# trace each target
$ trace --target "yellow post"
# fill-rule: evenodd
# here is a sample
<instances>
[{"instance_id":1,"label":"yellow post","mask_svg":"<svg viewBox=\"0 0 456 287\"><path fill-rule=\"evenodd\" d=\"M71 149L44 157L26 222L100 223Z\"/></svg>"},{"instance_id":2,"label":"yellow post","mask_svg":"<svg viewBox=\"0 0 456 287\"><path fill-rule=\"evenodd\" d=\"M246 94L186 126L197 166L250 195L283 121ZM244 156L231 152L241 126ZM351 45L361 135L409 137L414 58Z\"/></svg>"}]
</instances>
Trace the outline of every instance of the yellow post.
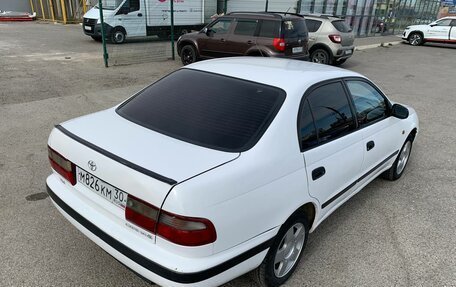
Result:
<instances>
[{"instance_id":1,"label":"yellow post","mask_svg":"<svg viewBox=\"0 0 456 287\"><path fill-rule=\"evenodd\" d=\"M83 11L84 15L87 11L86 0L81 0L82 4Z\"/></svg>"},{"instance_id":2,"label":"yellow post","mask_svg":"<svg viewBox=\"0 0 456 287\"><path fill-rule=\"evenodd\" d=\"M63 21L64 24L68 23L67 22L67 17L66 13L65 0L60 0L62 9Z\"/></svg>"},{"instance_id":3,"label":"yellow post","mask_svg":"<svg viewBox=\"0 0 456 287\"><path fill-rule=\"evenodd\" d=\"M30 5L32 10L32 14L35 13L34 6L32 0L30 0Z\"/></svg>"},{"instance_id":4,"label":"yellow post","mask_svg":"<svg viewBox=\"0 0 456 287\"><path fill-rule=\"evenodd\" d=\"M42 13L42 16L43 20L46 20L44 12L44 8L43 5L42 0L40 0L40 4Z\"/></svg>"},{"instance_id":5,"label":"yellow post","mask_svg":"<svg viewBox=\"0 0 456 287\"><path fill-rule=\"evenodd\" d=\"M52 0L49 0L49 6L50 12L52 19L52 21L55 21L55 17L54 12Z\"/></svg>"}]
</instances>

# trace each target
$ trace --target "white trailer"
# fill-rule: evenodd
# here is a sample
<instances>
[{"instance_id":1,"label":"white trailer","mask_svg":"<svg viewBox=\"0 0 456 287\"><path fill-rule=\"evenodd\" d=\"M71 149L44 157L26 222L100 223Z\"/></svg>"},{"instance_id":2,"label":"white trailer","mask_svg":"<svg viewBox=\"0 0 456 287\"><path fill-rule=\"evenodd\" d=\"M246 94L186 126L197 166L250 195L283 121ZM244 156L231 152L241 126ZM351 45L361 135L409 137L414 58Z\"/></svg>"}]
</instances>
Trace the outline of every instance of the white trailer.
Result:
<instances>
[{"instance_id":1,"label":"white trailer","mask_svg":"<svg viewBox=\"0 0 456 287\"><path fill-rule=\"evenodd\" d=\"M171 31L171 11L170 0L102 0L103 15L107 37L114 43L123 43L127 38L142 37L156 35L162 38L168 38ZM198 30L210 21L210 16L216 14L217 6L216 0L174 0L174 31L176 35L184 34L192 30ZM100 12L97 4L84 15L83 26L83 32L96 40L101 40L101 31Z\"/></svg>"}]
</instances>

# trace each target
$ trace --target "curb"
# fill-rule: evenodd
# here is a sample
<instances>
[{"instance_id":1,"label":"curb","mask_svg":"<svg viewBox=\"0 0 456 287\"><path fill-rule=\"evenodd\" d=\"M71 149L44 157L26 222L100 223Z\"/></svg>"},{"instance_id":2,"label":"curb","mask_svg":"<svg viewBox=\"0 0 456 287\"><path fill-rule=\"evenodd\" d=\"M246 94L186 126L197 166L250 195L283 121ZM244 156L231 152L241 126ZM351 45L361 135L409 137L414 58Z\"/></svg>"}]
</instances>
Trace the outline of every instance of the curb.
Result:
<instances>
[{"instance_id":1,"label":"curb","mask_svg":"<svg viewBox=\"0 0 456 287\"><path fill-rule=\"evenodd\" d=\"M393 41L389 42L383 42L374 44L358 46L355 49L355 51L359 51L376 48L381 47L385 47L390 46L397 45L403 42L404 41Z\"/></svg>"}]
</instances>

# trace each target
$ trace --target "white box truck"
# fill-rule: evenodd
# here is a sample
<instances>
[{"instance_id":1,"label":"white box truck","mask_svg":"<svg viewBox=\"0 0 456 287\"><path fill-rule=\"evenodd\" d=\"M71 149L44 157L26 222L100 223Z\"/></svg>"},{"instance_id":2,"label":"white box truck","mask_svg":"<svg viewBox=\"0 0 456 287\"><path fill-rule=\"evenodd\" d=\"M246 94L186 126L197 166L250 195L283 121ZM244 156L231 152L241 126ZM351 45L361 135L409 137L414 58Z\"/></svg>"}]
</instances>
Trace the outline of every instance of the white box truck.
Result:
<instances>
[{"instance_id":1,"label":"white box truck","mask_svg":"<svg viewBox=\"0 0 456 287\"><path fill-rule=\"evenodd\" d=\"M113 43L119 44L124 42L129 38L151 36L155 35L161 38L167 39L171 33L171 13L170 0L102 0L103 15L106 35ZM199 30L210 20L210 16L216 14L217 6L217 0L174 0L174 31L177 36L188 32L192 30ZM83 30L86 35L90 36L95 40L101 40L101 29L100 12L97 4L85 14L83 18Z\"/></svg>"}]
</instances>

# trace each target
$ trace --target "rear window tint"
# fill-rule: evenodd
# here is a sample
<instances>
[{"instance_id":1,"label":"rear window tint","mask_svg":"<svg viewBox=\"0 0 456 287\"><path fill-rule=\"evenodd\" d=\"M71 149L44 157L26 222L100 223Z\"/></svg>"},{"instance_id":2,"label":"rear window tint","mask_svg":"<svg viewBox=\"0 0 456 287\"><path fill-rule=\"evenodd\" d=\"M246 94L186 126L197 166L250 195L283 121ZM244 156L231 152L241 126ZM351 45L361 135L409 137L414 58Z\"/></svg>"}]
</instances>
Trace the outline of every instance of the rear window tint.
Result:
<instances>
[{"instance_id":1,"label":"rear window tint","mask_svg":"<svg viewBox=\"0 0 456 287\"><path fill-rule=\"evenodd\" d=\"M344 33L352 31L351 30L351 28L342 20L332 21L333 26L340 32L344 32Z\"/></svg>"},{"instance_id":2,"label":"rear window tint","mask_svg":"<svg viewBox=\"0 0 456 287\"><path fill-rule=\"evenodd\" d=\"M274 38L279 37L280 23L280 21L263 20L261 24L260 32L259 33L259 37Z\"/></svg>"},{"instance_id":3,"label":"rear window tint","mask_svg":"<svg viewBox=\"0 0 456 287\"><path fill-rule=\"evenodd\" d=\"M294 19L292 20L284 20L283 23L283 29L282 33L285 38L291 38L306 37L308 32L305 21L304 19Z\"/></svg>"},{"instance_id":4,"label":"rear window tint","mask_svg":"<svg viewBox=\"0 0 456 287\"><path fill-rule=\"evenodd\" d=\"M127 119L147 128L180 140L206 147L219 150L233 152L241 152L249 149L258 141L278 111L285 98L285 92L281 89L261 84L211 73L188 69L180 69L148 87L119 107L117 113Z\"/></svg>"},{"instance_id":5,"label":"rear window tint","mask_svg":"<svg viewBox=\"0 0 456 287\"><path fill-rule=\"evenodd\" d=\"M236 27L234 31L234 34L238 35L253 36L255 33L257 26L257 21L251 20L238 20Z\"/></svg>"}]
</instances>

